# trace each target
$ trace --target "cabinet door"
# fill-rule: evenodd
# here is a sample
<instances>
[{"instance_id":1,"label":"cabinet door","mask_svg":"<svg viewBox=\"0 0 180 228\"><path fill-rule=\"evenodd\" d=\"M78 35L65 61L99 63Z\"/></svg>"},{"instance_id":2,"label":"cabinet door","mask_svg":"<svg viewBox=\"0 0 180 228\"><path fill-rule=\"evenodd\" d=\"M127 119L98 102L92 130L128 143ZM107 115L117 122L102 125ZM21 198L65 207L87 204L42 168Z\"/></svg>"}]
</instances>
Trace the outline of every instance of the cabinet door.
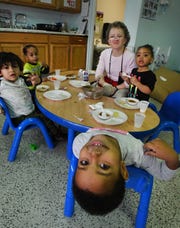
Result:
<instances>
[{"instance_id":1,"label":"cabinet door","mask_svg":"<svg viewBox=\"0 0 180 228\"><path fill-rule=\"evenodd\" d=\"M86 45L79 45L73 44L75 45L71 45L70 50L70 69L72 70L85 69L86 65Z\"/></svg>"},{"instance_id":2,"label":"cabinet door","mask_svg":"<svg viewBox=\"0 0 180 228\"><path fill-rule=\"evenodd\" d=\"M69 70L69 36L63 36L53 35L49 35L49 39L50 57L50 70L53 71L56 69L60 69L63 71Z\"/></svg>"},{"instance_id":3,"label":"cabinet door","mask_svg":"<svg viewBox=\"0 0 180 228\"><path fill-rule=\"evenodd\" d=\"M23 45L19 43L15 43L16 42L12 43L1 43L0 46L0 50L3 51L8 52L12 52L17 55L24 61L22 49L23 49Z\"/></svg>"},{"instance_id":4,"label":"cabinet door","mask_svg":"<svg viewBox=\"0 0 180 228\"><path fill-rule=\"evenodd\" d=\"M63 71L67 71L69 67L69 45L61 44L50 44L50 70L53 71L56 69L61 69Z\"/></svg>"},{"instance_id":5,"label":"cabinet door","mask_svg":"<svg viewBox=\"0 0 180 228\"><path fill-rule=\"evenodd\" d=\"M22 5L20 4L25 5L33 5L31 4L35 1L33 0L15 0L13 1L11 0L7 1L13 4L18 4Z\"/></svg>"},{"instance_id":6,"label":"cabinet door","mask_svg":"<svg viewBox=\"0 0 180 228\"><path fill-rule=\"evenodd\" d=\"M36 46L37 46L39 53L39 60L47 63L48 64L49 64L48 47L48 35L40 34L34 34L28 33L30 34L24 33L0 33L0 51L12 52L16 54L24 61L23 48L25 45L29 44L33 44Z\"/></svg>"},{"instance_id":7,"label":"cabinet door","mask_svg":"<svg viewBox=\"0 0 180 228\"><path fill-rule=\"evenodd\" d=\"M86 65L86 57L87 41L87 37L77 36L71 36L70 39L70 69L72 70L85 69Z\"/></svg>"},{"instance_id":8,"label":"cabinet door","mask_svg":"<svg viewBox=\"0 0 180 228\"><path fill-rule=\"evenodd\" d=\"M59 0L58 3L59 3L58 7L60 10L61 11L73 13L80 13L81 11L81 0Z\"/></svg>"},{"instance_id":9,"label":"cabinet door","mask_svg":"<svg viewBox=\"0 0 180 228\"><path fill-rule=\"evenodd\" d=\"M41 62L45 62L43 63L49 64L48 51L48 44L38 44L34 43L36 44L32 43L38 48L39 61Z\"/></svg>"},{"instance_id":10,"label":"cabinet door","mask_svg":"<svg viewBox=\"0 0 180 228\"><path fill-rule=\"evenodd\" d=\"M56 9L57 7L57 0L35 0L35 6L37 6L43 8L47 8Z\"/></svg>"},{"instance_id":11,"label":"cabinet door","mask_svg":"<svg viewBox=\"0 0 180 228\"><path fill-rule=\"evenodd\" d=\"M14 4L21 5L36 7L38 8L57 9L57 1L59 0L6 0L6 1L4 0L3 1Z\"/></svg>"}]
</instances>

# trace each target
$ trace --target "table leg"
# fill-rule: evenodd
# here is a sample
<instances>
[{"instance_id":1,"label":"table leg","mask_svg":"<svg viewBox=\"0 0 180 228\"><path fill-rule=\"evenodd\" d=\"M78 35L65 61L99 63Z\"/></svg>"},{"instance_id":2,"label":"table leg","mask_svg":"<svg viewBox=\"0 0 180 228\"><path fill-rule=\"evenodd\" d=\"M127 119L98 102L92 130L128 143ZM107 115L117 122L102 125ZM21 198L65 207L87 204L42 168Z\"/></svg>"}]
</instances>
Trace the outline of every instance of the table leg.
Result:
<instances>
[{"instance_id":1,"label":"table leg","mask_svg":"<svg viewBox=\"0 0 180 228\"><path fill-rule=\"evenodd\" d=\"M75 134L75 131L70 128L68 128L68 136L67 151L67 156L68 160L71 160L72 154L73 153L72 150L72 146Z\"/></svg>"}]
</instances>

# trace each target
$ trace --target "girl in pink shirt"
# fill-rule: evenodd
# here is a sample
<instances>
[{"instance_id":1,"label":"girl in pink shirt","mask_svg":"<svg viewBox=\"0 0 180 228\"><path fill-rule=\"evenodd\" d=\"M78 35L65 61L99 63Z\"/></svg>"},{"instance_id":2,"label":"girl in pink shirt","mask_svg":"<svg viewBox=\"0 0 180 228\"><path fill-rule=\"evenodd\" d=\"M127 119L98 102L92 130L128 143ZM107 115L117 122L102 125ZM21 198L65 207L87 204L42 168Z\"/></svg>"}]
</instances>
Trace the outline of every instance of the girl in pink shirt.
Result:
<instances>
[{"instance_id":1,"label":"girl in pink shirt","mask_svg":"<svg viewBox=\"0 0 180 228\"><path fill-rule=\"evenodd\" d=\"M126 48L130 39L129 31L124 23L117 21L109 25L107 32L107 39L108 43L110 46L110 48L106 49L101 53L95 76L98 81L100 86L104 87L104 94L110 96L111 96L116 92L119 90L124 91L127 96L129 84L123 79L122 74L130 74L133 68L137 67L136 66L134 53L129 50Z\"/></svg>"}]
</instances>

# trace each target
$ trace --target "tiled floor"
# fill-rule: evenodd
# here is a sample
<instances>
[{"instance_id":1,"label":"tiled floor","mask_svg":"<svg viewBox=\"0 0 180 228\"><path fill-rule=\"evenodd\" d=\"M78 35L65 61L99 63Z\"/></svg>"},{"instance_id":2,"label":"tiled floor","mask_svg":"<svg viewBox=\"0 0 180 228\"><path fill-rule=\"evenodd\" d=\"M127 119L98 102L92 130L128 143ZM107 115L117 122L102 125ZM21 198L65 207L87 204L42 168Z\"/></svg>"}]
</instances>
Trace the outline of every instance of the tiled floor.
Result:
<instances>
[{"instance_id":1,"label":"tiled floor","mask_svg":"<svg viewBox=\"0 0 180 228\"><path fill-rule=\"evenodd\" d=\"M134 221L136 212L138 196L133 191L128 191L122 206L107 215L102 217L98 216L91 216L87 214L76 204L74 216L71 218L64 217L63 212L67 176L68 164L66 157L66 142L60 142L55 149L49 150L45 144L44 140L38 130L25 131L22 139L18 153L17 159L12 163L7 162L8 153L13 135L12 131L7 137L0 134L0 228L86 228L132 228ZM153 190L150 207L147 228L176 228L180 227L180 199L179 195L180 191L180 170L175 178L168 182L155 180ZM32 143L38 144L38 150L32 151L30 145ZM171 136L164 135L160 136L171 141ZM0 114L0 129L2 125L3 117Z\"/></svg>"}]
</instances>

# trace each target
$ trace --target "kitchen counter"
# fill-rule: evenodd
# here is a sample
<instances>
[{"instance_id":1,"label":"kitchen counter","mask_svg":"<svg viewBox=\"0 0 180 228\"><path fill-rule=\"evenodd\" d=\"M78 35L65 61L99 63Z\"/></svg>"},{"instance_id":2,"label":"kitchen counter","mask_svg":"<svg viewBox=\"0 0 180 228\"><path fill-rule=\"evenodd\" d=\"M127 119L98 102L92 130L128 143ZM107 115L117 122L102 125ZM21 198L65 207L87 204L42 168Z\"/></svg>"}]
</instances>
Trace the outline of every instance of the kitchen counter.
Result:
<instances>
[{"instance_id":1,"label":"kitchen counter","mask_svg":"<svg viewBox=\"0 0 180 228\"><path fill-rule=\"evenodd\" d=\"M47 31L43 30L29 29L25 29L9 28L0 28L0 32L19 32L23 33L21 32L28 33L37 33L46 34L50 34L65 35L80 36L88 36L85 34L80 34L72 32L61 32Z\"/></svg>"}]
</instances>

